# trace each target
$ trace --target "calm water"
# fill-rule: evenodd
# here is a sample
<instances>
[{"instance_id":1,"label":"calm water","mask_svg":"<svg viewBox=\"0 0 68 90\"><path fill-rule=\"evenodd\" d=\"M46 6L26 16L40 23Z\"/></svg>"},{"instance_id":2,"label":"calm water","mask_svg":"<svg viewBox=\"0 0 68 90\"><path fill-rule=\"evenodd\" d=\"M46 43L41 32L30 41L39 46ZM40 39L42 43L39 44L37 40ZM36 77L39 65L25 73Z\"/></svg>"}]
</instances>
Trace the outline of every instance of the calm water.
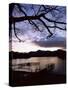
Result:
<instances>
[{"instance_id":1,"label":"calm water","mask_svg":"<svg viewBox=\"0 0 68 90\"><path fill-rule=\"evenodd\" d=\"M55 67L54 68L52 71L54 72L52 73L61 74L65 74L66 72L65 71L66 63L65 65L65 60L63 60L57 57L31 57L33 58L25 59L13 59L12 62L12 69L18 71L22 71L35 72L37 70L38 71L43 69L47 67L47 65L54 64Z\"/></svg>"}]
</instances>

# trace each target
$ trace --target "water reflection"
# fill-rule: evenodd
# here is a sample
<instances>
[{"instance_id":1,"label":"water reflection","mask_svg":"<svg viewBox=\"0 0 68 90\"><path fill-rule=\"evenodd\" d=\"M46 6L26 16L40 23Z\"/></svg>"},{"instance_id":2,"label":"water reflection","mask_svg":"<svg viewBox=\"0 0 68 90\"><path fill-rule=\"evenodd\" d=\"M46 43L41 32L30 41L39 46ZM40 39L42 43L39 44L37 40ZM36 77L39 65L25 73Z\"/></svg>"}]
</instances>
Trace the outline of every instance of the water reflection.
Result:
<instances>
[{"instance_id":1,"label":"water reflection","mask_svg":"<svg viewBox=\"0 0 68 90\"><path fill-rule=\"evenodd\" d=\"M53 73L61 74L65 74L65 66L66 68L65 64L65 60L63 60L57 57L31 57L33 58L25 59L13 59L12 62L12 68L13 70L22 71L34 72L37 71L42 70L48 66L46 65L54 64L55 68L54 66Z\"/></svg>"}]
</instances>

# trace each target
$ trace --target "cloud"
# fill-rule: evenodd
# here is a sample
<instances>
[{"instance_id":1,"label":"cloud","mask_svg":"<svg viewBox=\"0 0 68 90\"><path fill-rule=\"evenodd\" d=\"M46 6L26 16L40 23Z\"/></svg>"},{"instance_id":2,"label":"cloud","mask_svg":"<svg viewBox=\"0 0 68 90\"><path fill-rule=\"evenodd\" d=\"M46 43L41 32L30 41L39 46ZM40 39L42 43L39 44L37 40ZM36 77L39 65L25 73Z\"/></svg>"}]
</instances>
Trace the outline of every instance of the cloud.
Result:
<instances>
[{"instance_id":1,"label":"cloud","mask_svg":"<svg viewBox=\"0 0 68 90\"><path fill-rule=\"evenodd\" d=\"M55 37L57 38L53 38L46 41L34 41L33 43L41 47L62 47L66 48L66 39L62 37Z\"/></svg>"}]
</instances>

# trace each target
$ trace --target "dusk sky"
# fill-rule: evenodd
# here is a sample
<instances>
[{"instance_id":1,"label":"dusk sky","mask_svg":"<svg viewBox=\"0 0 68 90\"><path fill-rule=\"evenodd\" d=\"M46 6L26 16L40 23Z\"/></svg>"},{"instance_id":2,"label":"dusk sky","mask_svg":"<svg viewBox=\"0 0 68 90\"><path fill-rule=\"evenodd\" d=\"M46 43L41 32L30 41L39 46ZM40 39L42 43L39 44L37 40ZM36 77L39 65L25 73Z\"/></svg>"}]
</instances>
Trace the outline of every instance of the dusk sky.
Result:
<instances>
[{"instance_id":1,"label":"dusk sky","mask_svg":"<svg viewBox=\"0 0 68 90\"><path fill-rule=\"evenodd\" d=\"M45 27L41 24L43 23L39 23L37 19L35 22L35 23L39 25L40 30L44 30L42 32L35 30L35 28L31 25L29 24L27 20L20 22L18 22L15 24L16 30L18 36L22 41L23 42L19 42L17 38L16 38L14 34L13 25L12 26L12 49L13 51L22 52L27 52L41 50L50 50L54 51L52 50L62 49L66 49L66 30L60 30L57 28L54 30L53 28L49 29L52 31L53 35L49 38L47 38L48 34L49 34ZM66 8L63 6L58 6L57 9L59 9L59 13L58 11L54 11L55 13L53 16L52 13L54 12L46 14L46 18L47 17L53 20L57 20L59 23L59 21L67 23L66 22ZM27 14L28 16L32 16L36 14L34 13L37 13L38 9L39 9L40 5L34 5L32 9L32 5L27 4L25 5L21 4L22 8ZM24 16L24 13L23 15L15 5L15 7L13 11L13 16L16 17ZM45 21L48 26L50 25L53 26L53 23L51 22ZM58 26L61 25L59 26L64 28L66 26L62 25L64 24L58 24ZM40 19L44 20L43 18ZM43 10L43 8L40 9ZM34 7L34 11L33 9Z\"/></svg>"}]
</instances>

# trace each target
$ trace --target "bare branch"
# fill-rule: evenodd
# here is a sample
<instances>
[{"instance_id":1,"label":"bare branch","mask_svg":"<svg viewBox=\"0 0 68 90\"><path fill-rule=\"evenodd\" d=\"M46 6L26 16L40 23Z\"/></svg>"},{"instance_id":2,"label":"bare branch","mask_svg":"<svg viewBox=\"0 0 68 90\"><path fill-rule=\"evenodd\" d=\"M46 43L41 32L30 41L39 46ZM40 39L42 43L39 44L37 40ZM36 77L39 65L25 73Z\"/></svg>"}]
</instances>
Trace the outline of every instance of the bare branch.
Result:
<instances>
[{"instance_id":1,"label":"bare branch","mask_svg":"<svg viewBox=\"0 0 68 90\"><path fill-rule=\"evenodd\" d=\"M20 4L17 4L18 7L21 12L26 16L27 16L27 15L23 9L21 8Z\"/></svg>"},{"instance_id":2,"label":"bare branch","mask_svg":"<svg viewBox=\"0 0 68 90\"><path fill-rule=\"evenodd\" d=\"M39 14L41 7L42 6L40 6L36 14L37 16Z\"/></svg>"},{"instance_id":3,"label":"bare branch","mask_svg":"<svg viewBox=\"0 0 68 90\"><path fill-rule=\"evenodd\" d=\"M15 22L14 24L14 33L16 37L19 41L20 42L21 42L21 38L20 40L19 37L17 35L15 28Z\"/></svg>"},{"instance_id":4,"label":"bare branch","mask_svg":"<svg viewBox=\"0 0 68 90\"><path fill-rule=\"evenodd\" d=\"M45 16L44 14L43 17L43 18L50 22L61 24L67 24L65 22L61 22L50 19L46 17Z\"/></svg>"},{"instance_id":5,"label":"bare branch","mask_svg":"<svg viewBox=\"0 0 68 90\"><path fill-rule=\"evenodd\" d=\"M47 8L49 9L47 10L44 5L41 6L43 7L46 15L47 13L51 12L57 8L57 6L51 8Z\"/></svg>"},{"instance_id":6,"label":"bare branch","mask_svg":"<svg viewBox=\"0 0 68 90\"><path fill-rule=\"evenodd\" d=\"M20 22L26 20L35 20L41 18L38 16L26 16L28 17L24 16L22 17L11 17L8 19L12 22Z\"/></svg>"},{"instance_id":7,"label":"bare branch","mask_svg":"<svg viewBox=\"0 0 68 90\"><path fill-rule=\"evenodd\" d=\"M36 23L31 20L31 21L28 22L35 27L36 27L36 30L40 31L41 33L41 31L37 25Z\"/></svg>"},{"instance_id":8,"label":"bare branch","mask_svg":"<svg viewBox=\"0 0 68 90\"><path fill-rule=\"evenodd\" d=\"M41 17L42 17L46 20L50 22L61 24L67 24L65 22L61 22L50 19L45 16L45 13L43 13L37 16L29 16L17 17L9 17L9 20L12 22L18 22L26 20L35 20L40 18Z\"/></svg>"},{"instance_id":9,"label":"bare branch","mask_svg":"<svg viewBox=\"0 0 68 90\"><path fill-rule=\"evenodd\" d=\"M57 28L61 30L66 30L66 28L62 28L58 26L47 26L50 28Z\"/></svg>"},{"instance_id":10,"label":"bare branch","mask_svg":"<svg viewBox=\"0 0 68 90\"><path fill-rule=\"evenodd\" d=\"M48 37L51 37L53 35L51 31L49 29L45 22L43 20L39 19L43 24L50 34Z\"/></svg>"}]
</instances>

